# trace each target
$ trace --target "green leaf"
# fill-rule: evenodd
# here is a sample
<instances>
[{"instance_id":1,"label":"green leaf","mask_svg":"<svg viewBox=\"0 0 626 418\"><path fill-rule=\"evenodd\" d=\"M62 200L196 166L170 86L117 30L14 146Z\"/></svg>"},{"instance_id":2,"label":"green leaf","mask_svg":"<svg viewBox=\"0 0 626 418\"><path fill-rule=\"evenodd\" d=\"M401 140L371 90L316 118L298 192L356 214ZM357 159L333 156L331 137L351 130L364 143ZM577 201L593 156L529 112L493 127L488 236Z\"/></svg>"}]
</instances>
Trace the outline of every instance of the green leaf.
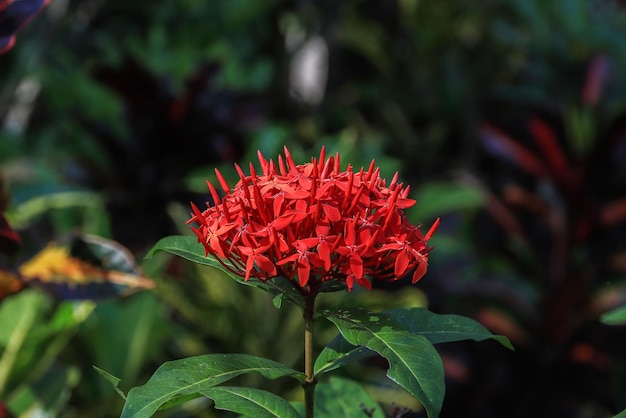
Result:
<instances>
[{"instance_id":1,"label":"green leaf","mask_svg":"<svg viewBox=\"0 0 626 418\"><path fill-rule=\"evenodd\" d=\"M484 206L485 202L485 196L479 189L465 185L443 182L433 182L422 185L416 197L417 203L411 210L411 219L418 220L433 219L442 214L462 210L470 210L479 208Z\"/></svg>"},{"instance_id":2,"label":"green leaf","mask_svg":"<svg viewBox=\"0 0 626 418\"><path fill-rule=\"evenodd\" d=\"M494 339L509 349L513 350L513 347L507 337L494 335L481 324L474 320L466 317L452 314L444 315L434 313L424 308L400 308L383 312L387 315L394 321L408 331L424 336L433 344L466 340L483 341L489 339Z\"/></svg>"},{"instance_id":3,"label":"green leaf","mask_svg":"<svg viewBox=\"0 0 626 418\"><path fill-rule=\"evenodd\" d=\"M282 305L282 300L284 295L283 293L279 293L272 299L273 305L278 309L280 309Z\"/></svg>"},{"instance_id":4,"label":"green leaf","mask_svg":"<svg viewBox=\"0 0 626 418\"><path fill-rule=\"evenodd\" d=\"M349 379L333 377L326 383L319 383L316 388L315 399L315 418L334 418L338 417L351 418L361 418L365 417L378 418L384 418L385 416L380 406L360 384Z\"/></svg>"},{"instance_id":5,"label":"green leaf","mask_svg":"<svg viewBox=\"0 0 626 418\"><path fill-rule=\"evenodd\" d=\"M318 356L314 365L314 375L318 376L341 367L349 363L373 356L375 353L363 346L356 346L347 342L340 333L324 348Z\"/></svg>"},{"instance_id":6,"label":"green leaf","mask_svg":"<svg viewBox=\"0 0 626 418\"><path fill-rule=\"evenodd\" d=\"M305 379L304 374L274 361L245 354L209 354L164 363L154 374L145 385L130 390L121 416L123 418L137 418L150 417L163 405L170 407L191 399L199 397L203 391L218 385L242 374L257 373L268 379L274 379L286 376L294 377L302 384Z\"/></svg>"},{"instance_id":7,"label":"green leaf","mask_svg":"<svg viewBox=\"0 0 626 418\"><path fill-rule=\"evenodd\" d=\"M429 417L437 417L441 411L445 390L444 373L442 361L434 347L424 336L411 333L400 326L387 315L374 313L359 309L344 309L337 311L324 311L325 316L336 325L343 336L351 344L364 346L378 353L389 361L390 367L386 373L389 378L404 388L422 403L427 412Z\"/></svg>"},{"instance_id":8,"label":"green leaf","mask_svg":"<svg viewBox=\"0 0 626 418\"><path fill-rule=\"evenodd\" d=\"M492 338L513 351L513 347L507 337L492 334L482 325L470 318L457 315L447 315L435 314L424 308L403 308L386 311L382 313L397 324L400 328L425 337L433 344L465 340L481 341ZM373 356L372 352L361 346L355 346L347 342L340 334L325 347L316 360L313 372L317 375L342 367L346 364Z\"/></svg>"},{"instance_id":9,"label":"green leaf","mask_svg":"<svg viewBox=\"0 0 626 418\"><path fill-rule=\"evenodd\" d=\"M78 368L74 366L69 367L58 364L54 364L33 380L20 384L16 390L7 398L3 399L10 410L17 416L23 417L36 415L53 417L54 416L61 416L63 411L67 411L67 405L74 388L78 385L80 378L80 372Z\"/></svg>"},{"instance_id":10,"label":"green leaf","mask_svg":"<svg viewBox=\"0 0 626 418\"><path fill-rule=\"evenodd\" d=\"M216 408L233 412L246 416L258 418L301 418L297 411L284 399L272 393L260 389L241 387L226 387L222 386L208 389L201 391L201 394L214 400Z\"/></svg>"},{"instance_id":11,"label":"green leaf","mask_svg":"<svg viewBox=\"0 0 626 418\"><path fill-rule=\"evenodd\" d=\"M619 413L612 418L626 418L626 409L625 409Z\"/></svg>"},{"instance_id":12,"label":"green leaf","mask_svg":"<svg viewBox=\"0 0 626 418\"><path fill-rule=\"evenodd\" d=\"M93 235L77 235L73 237L71 244L71 255L93 265L108 271L117 271L132 274L140 274L140 270L133 256L129 250L119 243L113 240Z\"/></svg>"},{"instance_id":13,"label":"green leaf","mask_svg":"<svg viewBox=\"0 0 626 418\"><path fill-rule=\"evenodd\" d=\"M227 270L215 259L205 256L203 247L199 244L195 236L170 236L160 239L146 255L145 258L150 258L155 254L164 251L177 255L190 261L200 264L215 267L223 270L232 275L232 273Z\"/></svg>"},{"instance_id":14,"label":"green leaf","mask_svg":"<svg viewBox=\"0 0 626 418\"><path fill-rule=\"evenodd\" d=\"M0 303L0 378L0 398L18 408L28 408L31 403L39 401L49 412L63 406L70 386L75 385L75 370L67 369L58 364L59 353L64 349L80 325L92 312L93 304L87 302L77 304L61 303L55 306L51 298L44 294L33 289L28 289Z\"/></svg>"},{"instance_id":15,"label":"green leaf","mask_svg":"<svg viewBox=\"0 0 626 418\"><path fill-rule=\"evenodd\" d=\"M144 292L127 299L103 302L98 304L92 314L82 325L78 336L87 356L91 359L91 364L95 364L102 369L118 377L124 382L136 382L148 364L156 359L167 338L171 335L173 327L157 295L151 292ZM101 393L112 393L109 383L97 377L94 381Z\"/></svg>"},{"instance_id":16,"label":"green leaf","mask_svg":"<svg viewBox=\"0 0 626 418\"><path fill-rule=\"evenodd\" d=\"M255 287L269 292L274 295L284 294L283 297L302 307L305 305L302 295L296 291L292 284L287 279L280 277L264 282L254 279L246 281L241 277L233 273L221 263L211 256L205 256L203 245L198 244L196 236L181 236L171 236L165 237L158 241L150 251L146 254L146 258L150 258L155 254L164 251L181 257L198 264L209 266L219 269L238 282L244 285Z\"/></svg>"},{"instance_id":17,"label":"green leaf","mask_svg":"<svg viewBox=\"0 0 626 418\"><path fill-rule=\"evenodd\" d=\"M603 314L600 319L604 324L611 325L619 325L626 324L626 306L623 306L610 311Z\"/></svg>"},{"instance_id":18,"label":"green leaf","mask_svg":"<svg viewBox=\"0 0 626 418\"><path fill-rule=\"evenodd\" d=\"M126 395L119 389L119 384L122 380L105 371L95 366L91 367L99 374L108 382L109 382L118 394L124 399L126 399Z\"/></svg>"}]
</instances>

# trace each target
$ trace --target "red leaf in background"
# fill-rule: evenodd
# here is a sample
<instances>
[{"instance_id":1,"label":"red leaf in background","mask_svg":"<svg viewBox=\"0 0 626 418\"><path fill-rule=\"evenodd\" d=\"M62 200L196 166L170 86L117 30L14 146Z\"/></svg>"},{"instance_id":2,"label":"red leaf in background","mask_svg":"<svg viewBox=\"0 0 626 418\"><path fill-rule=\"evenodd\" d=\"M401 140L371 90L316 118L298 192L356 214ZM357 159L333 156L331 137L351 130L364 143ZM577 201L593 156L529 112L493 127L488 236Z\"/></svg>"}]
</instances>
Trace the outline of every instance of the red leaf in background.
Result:
<instances>
[{"instance_id":1,"label":"red leaf in background","mask_svg":"<svg viewBox=\"0 0 626 418\"><path fill-rule=\"evenodd\" d=\"M607 227L613 227L619 223L626 221L626 198L621 198L607 204L600 210L599 217L601 224Z\"/></svg>"},{"instance_id":2,"label":"red leaf in background","mask_svg":"<svg viewBox=\"0 0 626 418\"><path fill-rule=\"evenodd\" d=\"M492 125L484 123L479 132L482 142L488 152L502 157L514 163L522 169L533 175L537 178L541 178L546 176L547 172L545 165L529 151L514 140L502 131Z\"/></svg>"},{"instance_id":3,"label":"red leaf in background","mask_svg":"<svg viewBox=\"0 0 626 418\"><path fill-rule=\"evenodd\" d=\"M20 238L15 231L11 228L4 216L0 214L0 252L10 254L17 250L21 242Z\"/></svg>"},{"instance_id":4,"label":"red leaf in background","mask_svg":"<svg viewBox=\"0 0 626 418\"><path fill-rule=\"evenodd\" d=\"M601 55L596 57L590 62L581 96L581 99L584 104L593 105L597 102L607 79L610 61L607 56Z\"/></svg>"},{"instance_id":5,"label":"red leaf in background","mask_svg":"<svg viewBox=\"0 0 626 418\"><path fill-rule=\"evenodd\" d=\"M15 39L16 35L38 12L49 4L50 0L0 0L0 54L4 53L10 50L15 43Z\"/></svg>"},{"instance_id":6,"label":"red leaf in background","mask_svg":"<svg viewBox=\"0 0 626 418\"><path fill-rule=\"evenodd\" d=\"M534 117L529 120L529 129L533 139L540 148L547 160L554 176L558 178L566 178L569 171L569 169L565 155L560 147L556 136L554 132L545 122L538 118Z\"/></svg>"}]
</instances>

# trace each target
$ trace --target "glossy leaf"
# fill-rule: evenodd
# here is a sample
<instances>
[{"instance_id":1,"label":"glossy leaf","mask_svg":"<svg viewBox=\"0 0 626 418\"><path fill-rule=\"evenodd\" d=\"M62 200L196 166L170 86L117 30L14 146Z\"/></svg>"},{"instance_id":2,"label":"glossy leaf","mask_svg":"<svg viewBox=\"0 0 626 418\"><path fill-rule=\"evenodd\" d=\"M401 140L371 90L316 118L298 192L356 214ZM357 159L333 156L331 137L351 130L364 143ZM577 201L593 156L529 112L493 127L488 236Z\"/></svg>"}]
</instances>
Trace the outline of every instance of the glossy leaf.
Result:
<instances>
[{"instance_id":1,"label":"glossy leaf","mask_svg":"<svg viewBox=\"0 0 626 418\"><path fill-rule=\"evenodd\" d=\"M433 345L423 336L412 333L404 329L392 320L388 315L369 312L361 309L344 309L336 311L324 311L325 316L337 326L343 336L350 344L364 346L378 353L389 361L390 366L387 372L389 378L404 388L423 404L430 417L437 417L441 409L445 391L444 373L442 361Z\"/></svg>"},{"instance_id":2,"label":"glossy leaf","mask_svg":"<svg viewBox=\"0 0 626 418\"><path fill-rule=\"evenodd\" d=\"M210 354L163 363L145 385L130 390L122 413L122 418L134 418L151 417L161 406L170 407L201 396L203 391L218 385L243 374L256 373L270 379L288 376L293 377L302 383L305 377L302 373L274 361L245 354Z\"/></svg>"},{"instance_id":3,"label":"glossy leaf","mask_svg":"<svg viewBox=\"0 0 626 418\"><path fill-rule=\"evenodd\" d=\"M264 282L254 279L246 281L241 277L231 272L221 263L211 256L206 256L203 247L197 243L197 237L187 236L171 236L163 238L156 243L146 256L148 259L155 254L164 251L181 257L198 264L209 266L219 269L235 280L242 284L262 289L276 296L283 295L275 302L275 306L279 307L282 299L286 298L292 302L300 306L304 306L304 302L302 297L285 278L275 278L270 281Z\"/></svg>"},{"instance_id":4,"label":"glossy leaf","mask_svg":"<svg viewBox=\"0 0 626 418\"><path fill-rule=\"evenodd\" d=\"M314 374L317 376L323 374L341 367L352 362L367 358L376 354L364 346L356 346L347 342L345 338L339 333L326 347L324 347L318 356L314 365Z\"/></svg>"},{"instance_id":5,"label":"glossy leaf","mask_svg":"<svg viewBox=\"0 0 626 418\"><path fill-rule=\"evenodd\" d=\"M264 418L301 418L298 412L284 399L270 392L254 388L218 386L201 391L201 394L212 399L215 403L215 408L229 411L237 413L247 417Z\"/></svg>"},{"instance_id":6,"label":"glossy leaf","mask_svg":"<svg viewBox=\"0 0 626 418\"><path fill-rule=\"evenodd\" d=\"M386 311L382 313L403 329L425 337L433 344L466 340L483 341L489 338L497 341L507 348L514 349L507 337L493 334L482 325L470 318L457 315L446 315L436 314L424 308L403 308ZM365 347L353 345L347 342L340 333L322 350L315 363L314 372L317 375L339 368L349 363L370 357L375 354Z\"/></svg>"},{"instance_id":7,"label":"glossy leaf","mask_svg":"<svg viewBox=\"0 0 626 418\"><path fill-rule=\"evenodd\" d=\"M360 384L349 379L333 377L326 383L319 383L316 388L315 413L315 418L334 418L338 417L353 418L361 418L365 417L376 418L384 418L385 416L380 406Z\"/></svg>"},{"instance_id":8,"label":"glossy leaf","mask_svg":"<svg viewBox=\"0 0 626 418\"><path fill-rule=\"evenodd\" d=\"M410 332L424 336L433 344L466 340L483 341L489 339L493 339L497 341L507 348L514 350L510 342L506 337L493 334L481 324L470 318L452 314L444 315L434 313L424 308L401 308L383 312L387 315L394 321Z\"/></svg>"}]
</instances>

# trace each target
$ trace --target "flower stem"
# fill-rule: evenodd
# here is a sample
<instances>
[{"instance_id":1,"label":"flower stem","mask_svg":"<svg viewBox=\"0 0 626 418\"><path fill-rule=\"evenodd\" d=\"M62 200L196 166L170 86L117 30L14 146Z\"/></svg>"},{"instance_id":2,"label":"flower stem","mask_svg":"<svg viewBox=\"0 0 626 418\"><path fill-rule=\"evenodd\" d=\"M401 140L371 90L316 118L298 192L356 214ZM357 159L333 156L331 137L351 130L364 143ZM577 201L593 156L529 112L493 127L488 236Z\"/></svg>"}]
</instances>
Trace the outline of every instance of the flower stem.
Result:
<instances>
[{"instance_id":1,"label":"flower stem","mask_svg":"<svg viewBox=\"0 0 626 418\"><path fill-rule=\"evenodd\" d=\"M304 313L303 315L305 323L305 339L304 343L305 357L305 372L306 380L303 385L305 401L305 418L314 418L314 394L316 383L313 373L314 359L313 329L314 327L314 312L315 296L309 296L304 299L306 300Z\"/></svg>"}]
</instances>

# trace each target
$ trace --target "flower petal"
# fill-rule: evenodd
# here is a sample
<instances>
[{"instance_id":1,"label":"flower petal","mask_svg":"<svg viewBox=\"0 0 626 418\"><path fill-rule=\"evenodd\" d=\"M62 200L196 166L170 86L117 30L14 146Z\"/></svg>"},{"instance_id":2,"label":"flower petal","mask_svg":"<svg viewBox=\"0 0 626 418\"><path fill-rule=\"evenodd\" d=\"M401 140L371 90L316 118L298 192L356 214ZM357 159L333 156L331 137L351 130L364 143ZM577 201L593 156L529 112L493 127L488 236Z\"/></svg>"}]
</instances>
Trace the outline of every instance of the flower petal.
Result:
<instances>
[{"instance_id":1,"label":"flower petal","mask_svg":"<svg viewBox=\"0 0 626 418\"><path fill-rule=\"evenodd\" d=\"M301 287L303 287L307 284L309 280L311 267L307 259L303 258L298 264L298 276L299 282Z\"/></svg>"},{"instance_id":2,"label":"flower petal","mask_svg":"<svg viewBox=\"0 0 626 418\"><path fill-rule=\"evenodd\" d=\"M428 241L434 233L438 227L440 223L440 218L437 218L427 233L424 238L425 241Z\"/></svg>"},{"instance_id":3,"label":"flower petal","mask_svg":"<svg viewBox=\"0 0 626 418\"><path fill-rule=\"evenodd\" d=\"M320 258L323 262L325 271L330 271L331 265L331 246L325 241L321 241L317 247L317 251Z\"/></svg>"},{"instance_id":4,"label":"flower petal","mask_svg":"<svg viewBox=\"0 0 626 418\"><path fill-rule=\"evenodd\" d=\"M406 251L400 251L397 255L395 259L394 273L396 278L402 277L406 271L410 261L410 259Z\"/></svg>"},{"instance_id":5,"label":"flower petal","mask_svg":"<svg viewBox=\"0 0 626 418\"><path fill-rule=\"evenodd\" d=\"M270 276L275 276L277 275L277 271L275 265L265 256L258 254L256 256L256 262L259 267L262 271L266 273Z\"/></svg>"},{"instance_id":6,"label":"flower petal","mask_svg":"<svg viewBox=\"0 0 626 418\"><path fill-rule=\"evenodd\" d=\"M412 284L414 284L418 281L424 276L427 271L427 262L423 259L418 265L413 275L412 280Z\"/></svg>"},{"instance_id":7,"label":"flower petal","mask_svg":"<svg viewBox=\"0 0 626 418\"><path fill-rule=\"evenodd\" d=\"M341 214L338 208L332 205L328 204L322 204L322 209L328 220L332 222L337 222L341 220Z\"/></svg>"},{"instance_id":8,"label":"flower petal","mask_svg":"<svg viewBox=\"0 0 626 418\"><path fill-rule=\"evenodd\" d=\"M246 262L246 273L244 279L246 281L248 280L254 267L254 257L253 255L249 255Z\"/></svg>"},{"instance_id":9,"label":"flower petal","mask_svg":"<svg viewBox=\"0 0 626 418\"><path fill-rule=\"evenodd\" d=\"M350 267L352 272L355 276L355 277L359 279L363 277L363 261L360 256L356 253L352 253L350 257L349 256Z\"/></svg>"}]
</instances>

